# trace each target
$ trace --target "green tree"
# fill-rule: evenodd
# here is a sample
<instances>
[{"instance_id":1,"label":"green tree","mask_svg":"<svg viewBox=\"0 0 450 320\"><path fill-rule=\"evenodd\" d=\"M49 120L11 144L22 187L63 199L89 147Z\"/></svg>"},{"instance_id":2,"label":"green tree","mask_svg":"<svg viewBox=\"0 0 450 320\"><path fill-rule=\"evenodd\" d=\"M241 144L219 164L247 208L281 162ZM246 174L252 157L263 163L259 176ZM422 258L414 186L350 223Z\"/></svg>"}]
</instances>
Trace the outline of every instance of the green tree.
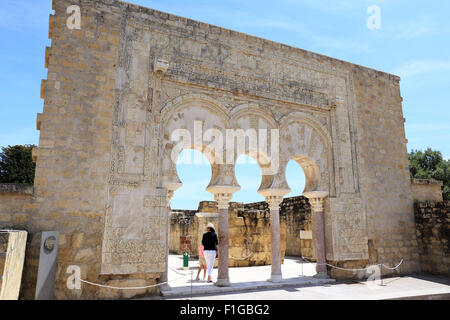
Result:
<instances>
[{"instance_id":1,"label":"green tree","mask_svg":"<svg viewBox=\"0 0 450 320\"><path fill-rule=\"evenodd\" d=\"M418 150L413 150L409 153L410 169L411 177L419 179L431 179L438 180L443 182L443 194L444 200L450 200L450 160L444 160L441 151L435 151L430 148L424 151Z\"/></svg>"},{"instance_id":2,"label":"green tree","mask_svg":"<svg viewBox=\"0 0 450 320\"><path fill-rule=\"evenodd\" d=\"M35 169L35 164L32 160L32 150L35 145L17 145L13 146L3 147L0 153L0 183L32 184L34 183Z\"/></svg>"}]
</instances>

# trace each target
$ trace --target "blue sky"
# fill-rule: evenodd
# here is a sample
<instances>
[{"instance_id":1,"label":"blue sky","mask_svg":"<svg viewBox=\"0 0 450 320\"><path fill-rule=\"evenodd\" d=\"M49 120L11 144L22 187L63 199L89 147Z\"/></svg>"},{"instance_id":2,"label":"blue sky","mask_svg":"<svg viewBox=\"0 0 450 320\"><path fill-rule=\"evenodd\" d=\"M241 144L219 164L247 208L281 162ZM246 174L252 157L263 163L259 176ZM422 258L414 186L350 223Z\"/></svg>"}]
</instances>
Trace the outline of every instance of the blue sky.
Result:
<instances>
[{"instance_id":1,"label":"blue sky","mask_svg":"<svg viewBox=\"0 0 450 320\"><path fill-rule=\"evenodd\" d=\"M232 0L213 1L185 0L156 1L144 0L135 0L130 2L250 34L402 76L401 86L408 144L408 149L423 149L429 147L442 151L445 158L450 158L450 41L450 0L422 1L390 0L280 0L276 1ZM45 46L51 44L48 38L48 16L51 11L51 0L2 0L0 4L0 34L2 41L0 48L0 101L0 146L19 144L37 144L39 135L35 128L36 113L42 112L43 101L39 98L41 79L47 78L44 63ZM244 202L260 200L253 187L259 184L258 178L252 178L259 169L255 166L247 165L239 179L243 189L235 198ZM181 196L185 191L179 190L172 203L173 207L193 208L200 199L208 199L209 194L196 193L195 199L191 196ZM365 24L369 16L366 11L370 5L378 5L381 10L381 30L369 30ZM198 190L199 173L187 178L183 182L191 190ZM290 184L299 183L295 190L302 189L301 173ZM300 169L292 167L288 175L295 175ZM191 169L187 172L201 172L201 168Z\"/></svg>"}]
</instances>

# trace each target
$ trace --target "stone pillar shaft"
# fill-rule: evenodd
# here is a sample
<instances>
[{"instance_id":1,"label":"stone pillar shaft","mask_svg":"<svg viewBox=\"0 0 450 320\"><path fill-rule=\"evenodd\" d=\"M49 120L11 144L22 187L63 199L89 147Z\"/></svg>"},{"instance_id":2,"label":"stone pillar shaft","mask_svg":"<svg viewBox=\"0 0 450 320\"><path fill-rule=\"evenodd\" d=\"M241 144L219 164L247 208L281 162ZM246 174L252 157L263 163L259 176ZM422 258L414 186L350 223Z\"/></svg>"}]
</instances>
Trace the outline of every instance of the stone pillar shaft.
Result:
<instances>
[{"instance_id":1,"label":"stone pillar shaft","mask_svg":"<svg viewBox=\"0 0 450 320\"><path fill-rule=\"evenodd\" d=\"M279 205L282 201L282 196L267 196L266 201L269 205L270 211L271 233L271 274L270 281L274 282L278 282L282 280L281 261L281 256L280 223Z\"/></svg>"},{"instance_id":2,"label":"stone pillar shaft","mask_svg":"<svg viewBox=\"0 0 450 320\"><path fill-rule=\"evenodd\" d=\"M231 199L233 194L216 194L215 198L218 203L218 211L219 215L218 220L218 253L218 278L215 284L217 286L230 286L231 284L229 277L229 238L228 215L229 202Z\"/></svg>"},{"instance_id":3,"label":"stone pillar shaft","mask_svg":"<svg viewBox=\"0 0 450 320\"><path fill-rule=\"evenodd\" d=\"M316 270L318 274L327 274L326 258L325 245L325 230L324 225L325 223L324 218L324 214L323 210L321 211L317 211L313 212L315 240L315 245L316 257L317 261Z\"/></svg>"},{"instance_id":4,"label":"stone pillar shaft","mask_svg":"<svg viewBox=\"0 0 450 320\"><path fill-rule=\"evenodd\" d=\"M167 207L165 220L166 226L166 235L165 239L166 249L165 266L165 270L162 274L159 280L160 284L168 281L169 256L169 233L170 229L169 225L170 205L170 201L173 196L174 192L175 191L168 191L167 198ZM161 286L161 289L168 290L172 289L171 288L169 284L165 284Z\"/></svg>"},{"instance_id":5,"label":"stone pillar shaft","mask_svg":"<svg viewBox=\"0 0 450 320\"><path fill-rule=\"evenodd\" d=\"M324 204L325 199L328 195L328 192L317 191L309 192L304 194L310 201L313 219L314 233L313 237L315 246L316 259L317 261L316 267L317 275L314 277L321 278L328 278L326 262L326 254L325 231L325 227Z\"/></svg>"},{"instance_id":6,"label":"stone pillar shaft","mask_svg":"<svg viewBox=\"0 0 450 320\"><path fill-rule=\"evenodd\" d=\"M280 224L279 209L270 209L271 235L271 279L280 278L280 280L282 276L281 267L281 255L280 232Z\"/></svg>"},{"instance_id":7,"label":"stone pillar shaft","mask_svg":"<svg viewBox=\"0 0 450 320\"><path fill-rule=\"evenodd\" d=\"M228 217L229 203L232 199L233 193L237 192L240 188L234 180L234 184L222 184L217 180L216 184L208 186L207 191L213 194L218 206L218 242L218 278L215 285L221 287L232 286L229 277L229 236ZM221 177L232 176L234 177L233 166L220 166L222 174Z\"/></svg>"},{"instance_id":8,"label":"stone pillar shaft","mask_svg":"<svg viewBox=\"0 0 450 320\"><path fill-rule=\"evenodd\" d=\"M218 239L219 243L218 248L218 274L217 285L225 286L230 285L229 276L229 253L228 220L228 209L219 209L219 230Z\"/></svg>"}]
</instances>

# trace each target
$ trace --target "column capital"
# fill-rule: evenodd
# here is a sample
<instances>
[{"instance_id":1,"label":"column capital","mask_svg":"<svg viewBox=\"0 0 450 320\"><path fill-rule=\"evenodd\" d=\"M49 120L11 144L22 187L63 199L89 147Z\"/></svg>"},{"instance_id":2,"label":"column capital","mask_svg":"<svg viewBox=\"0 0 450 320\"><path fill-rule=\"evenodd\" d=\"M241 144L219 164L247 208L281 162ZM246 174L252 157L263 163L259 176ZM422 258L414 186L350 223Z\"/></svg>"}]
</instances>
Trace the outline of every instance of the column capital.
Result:
<instances>
[{"instance_id":1,"label":"column capital","mask_svg":"<svg viewBox=\"0 0 450 320\"><path fill-rule=\"evenodd\" d=\"M214 195L214 197L218 204L218 209L228 209L229 205L229 203L231 200L234 193L240 190L240 186L220 186L216 185L214 186L209 186L206 190Z\"/></svg>"},{"instance_id":2,"label":"column capital","mask_svg":"<svg viewBox=\"0 0 450 320\"><path fill-rule=\"evenodd\" d=\"M231 201L233 193L215 193L214 196L214 198L218 205L218 209L228 209L229 207L229 202Z\"/></svg>"},{"instance_id":3,"label":"column capital","mask_svg":"<svg viewBox=\"0 0 450 320\"><path fill-rule=\"evenodd\" d=\"M166 199L167 203L167 207L170 207L170 202L174 194L175 190L168 190Z\"/></svg>"},{"instance_id":4,"label":"column capital","mask_svg":"<svg viewBox=\"0 0 450 320\"><path fill-rule=\"evenodd\" d=\"M277 195L269 195L265 197L265 201L268 203L270 210L278 210L279 208L279 206L283 200L283 196Z\"/></svg>"},{"instance_id":5,"label":"column capital","mask_svg":"<svg viewBox=\"0 0 450 320\"><path fill-rule=\"evenodd\" d=\"M279 209L279 206L283 200L283 197L290 192L290 189L263 189L258 191L259 194L263 196L268 204L270 209L272 210L277 209Z\"/></svg>"},{"instance_id":6,"label":"column capital","mask_svg":"<svg viewBox=\"0 0 450 320\"><path fill-rule=\"evenodd\" d=\"M314 212L322 212L324 209L324 201L328 196L328 192L324 191L315 191L311 192L306 192L302 195L308 198Z\"/></svg>"},{"instance_id":7,"label":"column capital","mask_svg":"<svg viewBox=\"0 0 450 320\"><path fill-rule=\"evenodd\" d=\"M167 207L171 206L170 205L170 202L173 196L175 191L179 189L182 185L182 183L180 182L165 182L164 181L163 186L167 191L167 195L166 197L167 203Z\"/></svg>"}]
</instances>

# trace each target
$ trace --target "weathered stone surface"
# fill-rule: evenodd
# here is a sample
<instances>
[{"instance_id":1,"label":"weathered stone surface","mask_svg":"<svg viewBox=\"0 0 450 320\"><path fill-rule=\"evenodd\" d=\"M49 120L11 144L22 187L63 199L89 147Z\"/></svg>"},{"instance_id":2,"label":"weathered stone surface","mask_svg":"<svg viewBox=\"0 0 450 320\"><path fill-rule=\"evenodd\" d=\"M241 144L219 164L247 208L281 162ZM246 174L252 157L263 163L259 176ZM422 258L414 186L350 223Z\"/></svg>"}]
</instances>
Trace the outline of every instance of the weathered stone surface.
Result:
<instances>
[{"instance_id":1,"label":"weathered stone surface","mask_svg":"<svg viewBox=\"0 0 450 320\"><path fill-rule=\"evenodd\" d=\"M420 252L420 258L422 270L428 272L436 274L450 275L450 201L440 202L432 201L420 202L415 203L415 213L416 231Z\"/></svg>"},{"instance_id":2,"label":"weathered stone surface","mask_svg":"<svg viewBox=\"0 0 450 320\"><path fill-rule=\"evenodd\" d=\"M1 275L0 288L0 300L18 300L20 291L23 267L25 258L25 253L27 241L27 232L25 231L12 230L7 233L0 233L0 268Z\"/></svg>"},{"instance_id":3,"label":"weathered stone surface","mask_svg":"<svg viewBox=\"0 0 450 320\"><path fill-rule=\"evenodd\" d=\"M413 193L414 201L420 202L429 201L443 201L442 189L443 181L438 181L422 179L411 179L412 189Z\"/></svg>"}]
</instances>

